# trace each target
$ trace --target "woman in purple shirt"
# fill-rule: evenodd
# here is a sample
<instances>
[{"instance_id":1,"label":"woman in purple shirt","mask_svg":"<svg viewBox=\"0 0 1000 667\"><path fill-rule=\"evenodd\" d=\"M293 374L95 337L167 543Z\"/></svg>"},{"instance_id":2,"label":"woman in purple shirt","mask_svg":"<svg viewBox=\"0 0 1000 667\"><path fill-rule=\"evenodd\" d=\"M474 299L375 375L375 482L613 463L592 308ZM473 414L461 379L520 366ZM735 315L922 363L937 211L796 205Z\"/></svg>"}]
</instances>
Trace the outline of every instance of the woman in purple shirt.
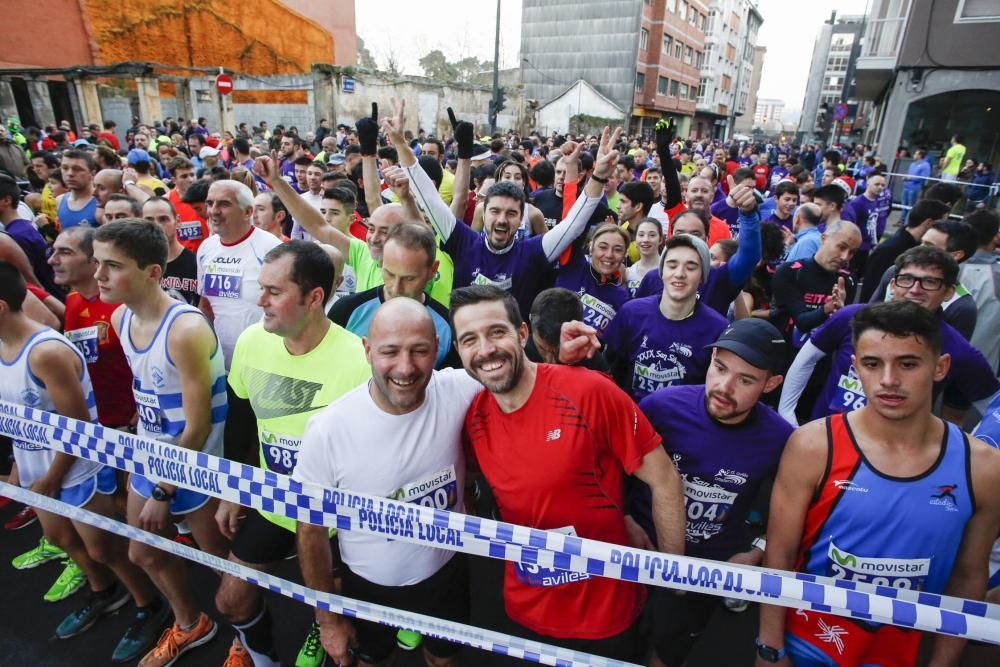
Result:
<instances>
[{"instance_id":1,"label":"woman in purple shirt","mask_svg":"<svg viewBox=\"0 0 1000 667\"><path fill-rule=\"evenodd\" d=\"M629 298L628 291L623 287L624 261L626 250L631 240L629 234L613 223L604 223L593 230L589 245L589 258L580 247L572 249L568 260L560 266L555 285L576 292L582 301L584 322L602 333L614 318L618 310Z\"/></svg>"}]
</instances>

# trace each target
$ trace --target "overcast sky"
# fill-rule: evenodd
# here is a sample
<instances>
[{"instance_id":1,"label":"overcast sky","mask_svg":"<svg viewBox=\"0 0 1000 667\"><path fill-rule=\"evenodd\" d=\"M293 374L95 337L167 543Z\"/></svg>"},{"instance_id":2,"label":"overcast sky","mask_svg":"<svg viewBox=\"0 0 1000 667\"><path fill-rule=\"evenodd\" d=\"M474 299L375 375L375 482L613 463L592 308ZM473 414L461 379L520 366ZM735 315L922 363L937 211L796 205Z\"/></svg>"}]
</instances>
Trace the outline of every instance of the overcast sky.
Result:
<instances>
[{"instance_id":1,"label":"overcast sky","mask_svg":"<svg viewBox=\"0 0 1000 667\"><path fill-rule=\"evenodd\" d=\"M357 0L356 5L357 32L382 67L391 51L405 73L422 74L418 60L429 51L439 49L452 61L471 55L492 62L494 47L495 3L487 0L466 1L448 0ZM839 15L864 14L868 0L812 0L792 3L787 0L758 0L758 8L765 20L759 34L758 44L768 47L758 97L783 99L788 110L801 109L813 49L820 26L835 8ZM516 67L519 61L521 0L501 0L501 63L503 67ZM406 26L407 38L387 41L384 25Z\"/></svg>"}]
</instances>

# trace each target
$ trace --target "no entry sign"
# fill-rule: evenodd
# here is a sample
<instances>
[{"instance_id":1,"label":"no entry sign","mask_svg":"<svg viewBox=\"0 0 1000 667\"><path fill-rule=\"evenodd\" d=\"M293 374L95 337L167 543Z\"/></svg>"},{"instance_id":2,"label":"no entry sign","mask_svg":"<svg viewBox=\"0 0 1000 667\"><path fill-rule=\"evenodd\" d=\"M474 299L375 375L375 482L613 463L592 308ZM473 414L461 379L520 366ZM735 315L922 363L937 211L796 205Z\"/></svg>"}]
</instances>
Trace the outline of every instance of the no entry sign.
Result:
<instances>
[{"instance_id":1,"label":"no entry sign","mask_svg":"<svg viewBox=\"0 0 1000 667\"><path fill-rule=\"evenodd\" d=\"M222 94L230 94L233 90L234 86L232 78L226 74L220 73L216 78L215 83L217 90Z\"/></svg>"}]
</instances>

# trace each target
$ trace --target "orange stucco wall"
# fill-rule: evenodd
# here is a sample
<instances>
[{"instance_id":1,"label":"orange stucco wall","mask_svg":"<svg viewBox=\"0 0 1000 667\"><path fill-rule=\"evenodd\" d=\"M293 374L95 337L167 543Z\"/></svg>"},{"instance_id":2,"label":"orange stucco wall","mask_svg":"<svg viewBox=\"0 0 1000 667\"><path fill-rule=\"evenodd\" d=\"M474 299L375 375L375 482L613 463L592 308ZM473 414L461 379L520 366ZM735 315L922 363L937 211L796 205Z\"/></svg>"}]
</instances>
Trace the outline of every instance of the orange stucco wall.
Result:
<instances>
[{"instance_id":1,"label":"orange stucco wall","mask_svg":"<svg viewBox=\"0 0 1000 667\"><path fill-rule=\"evenodd\" d=\"M313 20L332 34L334 43L333 63L339 65L352 65L357 63L357 42L355 8L355 0L281 0L284 4L303 15Z\"/></svg>"},{"instance_id":2,"label":"orange stucco wall","mask_svg":"<svg viewBox=\"0 0 1000 667\"><path fill-rule=\"evenodd\" d=\"M89 45L79 0L4 0L1 4L4 28L3 37L0 41L0 67L65 67L71 65L95 65Z\"/></svg>"},{"instance_id":3,"label":"orange stucco wall","mask_svg":"<svg viewBox=\"0 0 1000 667\"><path fill-rule=\"evenodd\" d=\"M226 0L83 0L103 63L136 60L192 66L222 66L249 73L265 74L307 71L314 62L329 62L334 40L329 32L314 22L290 10L278 0L243 0L237 4Z\"/></svg>"}]
</instances>

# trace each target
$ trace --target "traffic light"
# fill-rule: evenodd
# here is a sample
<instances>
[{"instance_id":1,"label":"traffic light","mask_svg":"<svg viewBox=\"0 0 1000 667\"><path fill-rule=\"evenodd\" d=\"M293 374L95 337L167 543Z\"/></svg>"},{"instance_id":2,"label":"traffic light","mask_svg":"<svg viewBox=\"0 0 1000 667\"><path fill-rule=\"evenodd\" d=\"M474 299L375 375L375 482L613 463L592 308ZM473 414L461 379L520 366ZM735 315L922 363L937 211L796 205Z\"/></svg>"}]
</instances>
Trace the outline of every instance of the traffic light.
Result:
<instances>
[{"instance_id":1,"label":"traffic light","mask_svg":"<svg viewBox=\"0 0 1000 667\"><path fill-rule=\"evenodd\" d=\"M497 92L496 110L498 113L504 109L505 109L506 97L504 88L499 88Z\"/></svg>"}]
</instances>

